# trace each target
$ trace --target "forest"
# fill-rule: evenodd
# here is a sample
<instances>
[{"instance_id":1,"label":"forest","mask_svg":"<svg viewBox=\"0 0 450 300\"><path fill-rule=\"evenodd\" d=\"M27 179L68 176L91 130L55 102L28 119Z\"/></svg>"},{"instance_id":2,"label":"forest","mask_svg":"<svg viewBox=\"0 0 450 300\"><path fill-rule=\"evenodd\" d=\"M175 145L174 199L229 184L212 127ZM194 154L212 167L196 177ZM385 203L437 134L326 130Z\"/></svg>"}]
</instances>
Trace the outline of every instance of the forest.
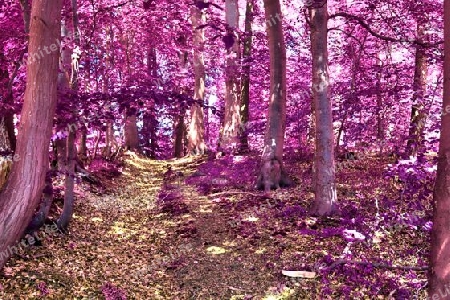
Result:
<instances>
[{"instance_id":1,"label":"forest","mask_svg":"<svg viewBox=\"0 0 450 300\"><path fill-rule=\"evenodd\" d=\"M450 0L190 0L0 0L0 299L156 299L266 299L450 299Z\"/></svg>"}]
</instances>

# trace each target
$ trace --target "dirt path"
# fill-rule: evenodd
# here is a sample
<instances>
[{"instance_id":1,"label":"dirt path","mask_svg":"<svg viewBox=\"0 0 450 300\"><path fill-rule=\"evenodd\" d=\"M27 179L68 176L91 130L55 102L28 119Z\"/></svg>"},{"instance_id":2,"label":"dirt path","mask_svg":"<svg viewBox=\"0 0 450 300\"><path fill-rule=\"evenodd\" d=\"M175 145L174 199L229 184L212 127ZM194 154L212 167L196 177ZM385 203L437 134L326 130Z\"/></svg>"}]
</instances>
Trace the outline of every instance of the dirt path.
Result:
<instances>
[{"instance_id":1,"label":"dirt path","mask_svg":"<svg viewBox=\"0 0 450 300\"><path fill-rule=\"evenodd\" d=\"M54 234L46 236L43 242L44 246L27 248L10 260L0 280L0 299L36 299L40 297L47 299L104 299L105 294L118 300L125 293L128 299L299 299L287 297L286 288L277 283L286 281L280 274L282 257L279 250L287 247L287 242L279 240L289 235L296 241L296 235L287 231L277 232L280 219L276 214L276 209L261 206L262 200L245 194L216 197L209 197L199 194L194 186L185 183L185 179L195 171L200 162L187 159L167 162L146 160L135 157L127 160L120 176L114 177L115 173L107 169L98 174L103 178L101 188L90 187L85 184L78 185L75 212L69 235ZM183 175L164 180L164 174L170 164L175 172L182 171ZM263 298L270 295L277 295L276 298Z\"/></svg>"}]
</instances>

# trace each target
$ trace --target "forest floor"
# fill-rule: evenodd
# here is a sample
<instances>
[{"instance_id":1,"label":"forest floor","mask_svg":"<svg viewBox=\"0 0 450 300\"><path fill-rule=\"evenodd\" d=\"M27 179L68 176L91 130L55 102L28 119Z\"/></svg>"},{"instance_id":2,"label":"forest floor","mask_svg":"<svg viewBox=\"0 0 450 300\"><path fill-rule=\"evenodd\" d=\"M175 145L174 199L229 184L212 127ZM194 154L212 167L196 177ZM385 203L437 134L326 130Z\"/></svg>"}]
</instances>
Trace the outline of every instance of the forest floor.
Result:
<instances>
[{"instance_id":1,"label":"forest floor","mask_svg":"<svg viewBox=\"0 0 450 300\"><path fill-rule=\"evenodd\" d=\"M352 162L342 162L338 169L338 194L341 216L330 218L314 218L307 213L314 196L310 187L310 161L293 157L285 164L297 183L295 187L273 191L268 195L253 189L259 158L255 155L226 157L209 161L206 157L164 161L156 161L130 155L120 165L102 162L90 167L101 181L99 185L82 182L78 185L75 211L69 234L54 232L41 233L43 246L20 249L0 274L0 299L310 299L425 299L426 271L414 267L426 266L429 240L428 225L430 209L429 198L419 210L411 211L413 199L405 199L405 185L384 177L389 158L364 157ZM283 275L282 270L314 272L312 278L295 278ZM56 216L63 205L56 194Z\"/></svg>"}]
</instances>

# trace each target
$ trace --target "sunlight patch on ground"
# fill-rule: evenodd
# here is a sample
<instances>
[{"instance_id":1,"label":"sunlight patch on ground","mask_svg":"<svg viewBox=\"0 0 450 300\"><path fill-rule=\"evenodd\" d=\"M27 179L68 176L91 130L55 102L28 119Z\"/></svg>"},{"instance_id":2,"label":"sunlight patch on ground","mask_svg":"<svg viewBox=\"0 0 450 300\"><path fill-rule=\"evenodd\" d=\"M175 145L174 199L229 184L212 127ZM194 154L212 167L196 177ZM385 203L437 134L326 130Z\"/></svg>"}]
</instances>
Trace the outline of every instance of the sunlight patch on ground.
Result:
<instances>
[{"instance_id":1,"label":"sunlight patch on ground","mask_svg":"<svg viewBox=\"0 0 450 300\"><path fill-rule=\"evenodd\" d=\"M260 219L258 217L250 216L248 217L242 220L244 220L245 221L252 222L256 222Z\"/></svg>"},{"instance_id":2,"label":"sunlight patch on ground","mask_svg":"<svg viewBox=\"0 0 450 300\"><path fill-rule=\"evenodd\" d=\"M218 255L223 254L227 252L227 250L221 247L213 246L211 246L207 248L207 252L208 252L213 255Z\"/></svg>"},{"instance_id":3,"label":"sunlight patch on ground","mask_svg":"<svg viewBox=\"0 0 450 300\"><path fill-rule=\"evenodd\" d=\"M291 299L288 297L294 293L294 290L287 287L284 287L280 292L276 292L276 294L273 293L275 292L268 292L271 294L268 294L261 299L263 300L278 300ZM275 289L277 288L272 288Z\"/></svg>"},{"instance_id":4,"label":"sunlight patch on ground","mask_svg":"<svg viewBox=\"0 0 450 300\"><path fill-rule=\"evenodd\" d=\"M255 254L263 254L268 250L265 248L259 248L261 249L257 249L255 252Z\"/></svg>"}]
</instances>

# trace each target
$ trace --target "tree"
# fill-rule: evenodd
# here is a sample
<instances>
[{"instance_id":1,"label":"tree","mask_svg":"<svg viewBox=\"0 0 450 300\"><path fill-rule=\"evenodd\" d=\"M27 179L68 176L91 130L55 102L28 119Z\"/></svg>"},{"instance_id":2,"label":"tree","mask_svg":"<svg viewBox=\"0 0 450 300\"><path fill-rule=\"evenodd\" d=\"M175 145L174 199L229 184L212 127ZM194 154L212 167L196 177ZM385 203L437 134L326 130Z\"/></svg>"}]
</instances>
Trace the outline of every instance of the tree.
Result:
<instances>
[{"instance_id":1,"label":"tree","mask_svg":"<svg viewBox=\"0 0 450 300\"><path fill-rule=\"evenodd\" d=\"M198 8L194 6L191 9L191 17L193 29L194 41L194 72L195 76L194 97L196 103L191 106L191 120L189 128L188 143L188 153L195 155L201 155L205 153L206 149L204 138L204 118L203 105L205 89L205 72L203 59L204 37L203 29L198 28L204 20L204 13Z\"/></svg>"},{"instance_id":2,"label":"tree","mask_svg":"<svg viewBox=\"0 0 450 300\"><path fill-rule=\"evenodd\" d=\"M327 23L328 19L327 6L327 0L315 3L309 10L311 21L311 31L310 35L311 41L312 65L312 88L314 103L316 125L314 166L315 196L315 201L312 208L312 213L319 215L327 215L333 213L337 199L335 183L335 168L333 139L334 137L332 119L332 109L331 100L328 96L328 86L329 82L328 67L327 32Z\"/></svg>"},{"instance_id":3,"label":"tree","mask_svg":"<svg viewBox=\"0 0 450 300\"><path fill-rule=\"evenodd\" d=\"M129 150L136 151L138 151L140 147L139 146L138 131L137 124L136 109L132 108L125 110L125 148Z\"/></svg>"},{"instance_id":4,"label":"tree","mask_svg":"<svg viewBox=\"0 0 450 300\"><path fill-rule=\"evenodd\" d=\"M450 114L443 114L441 122L441 128L438 158L437 175L435 183L433 198L433 227L431 237L429 284L429 296L434 299L433 295L438 295L442 296L441 292L445 293L443 297L438 299L450 299L450 293L448 286L450 282L450 273L448 270L450 263L450 246L449 242L450 238L450 192L448 188L450 185ZM450 106L450 0L444 0L444 35L445 39L444 48L444 85L443 110Z\"/></svg>"},{"instance_id":5,"label":"tree","mask_svg":"<svg viewBox=\"0 0 450 300\"><path fill-rule=\"evenodd\" d=\"M271 188L290 185L291 182L282 166L284 138L286 126L286 50L282 27L282 18L280 4L278 0L265 0L264 3L265 10L266 28L268 39L270 59L270 92L269 105L262 157L261 171L257 181L258 188L263 188L267 191Z\"/></svg>"},{"instance_id":6,"label":"tree","mask_svg":"<svg viewBox=\"0 0 450 300\"><path fill-rule=\"evenodd\" d=\"M406 153L409 156L417 156L420 147L422 142L425 122L425 98L427 79L427 62L426 49L419 45L416 47L415 60L415 68L413 82L413 93L411 113L410 121L409 136L407 144ZM420 40L423 40L425 35L425 21L423 18L419 18L417 25L417 35Z\"/></svg>"},{"instance_id":7,"label":"tree","mask_svg":"<svg viewBox=\"0 0 450 300\"><path fill-rule=\"evenodd\" d=\"M241 151L244 152L249 149L248 140L248 132L247 127L249 120L250 89L250 77L251 55L253 36L252 26L253 20L253 0L247 0L245 16L245 29L243 41L243 57L241 83L241 95L240 100L241 120L240 139L240 143Z\"/></svg>"},{"instance_id":8,"label":"tree","mask_svg":"<svg viewBox=\"0 0 450 300\"><path fill-rule=\"evenodd\" d=\"M20 155L20 160L13 165L9 179L0 195L0 269L4 266L7 258L13 254L13 245L22 234L30 221L41 197L45 181L45 177L48 167L48 145L49 145L57 99L57 80L59 51L54 50L60 37L61 15L61 9L62 1L56 1L34 0L31 13L30 38L28 49L29 57L27 69L27 81L21 120L17 142L16 154Z\"/></svg>"},{"instance_id":9,"label":"tree","mask_svg":"<svg viewBox=\"0 0 450 300\"><path fill-rule=\"evenodd\" d=\"M239 38L236 32L239 26L239 9L237 0L227 0L225 4L226 10L227 36L225 36L226 52L225 87L226 85L224 120L220 146L223 149L231 151L235 151L238 146L238 137L241 126L241 121L240 106L238 94L238 76L239 72L238 68L239 48Z\"/></svg>"},{"instance_id":10,"label":"tree","mask_svg":"<svg viewBox=\"0 0 450 300\"><path fill-rule=\"evenodd\" d=\"M66 232L67 230L73 215L74 204L75 170L75 163L77 159L77 155L75 143L76 133L74 129L70 127L66 141L66 150L65 154L66 158L65 171L65 186L63 211L57 221L57 226L62 232ZM70 66L70 71L65 69L65 73L70 74L70 83L66 78L66 83L71 89L76 90L78 89L78 76L79 56L67 50L67 46L62 52L62 61L67 60L67 63L64 63L65 66ZM72 22L75 39L75 47L78 47L80 41L77 33L78 31L78 18L77 1L75 0L71 0L72 12ZM71 112L76 115L76 108Z\"/></svg>"}]
</instances>

